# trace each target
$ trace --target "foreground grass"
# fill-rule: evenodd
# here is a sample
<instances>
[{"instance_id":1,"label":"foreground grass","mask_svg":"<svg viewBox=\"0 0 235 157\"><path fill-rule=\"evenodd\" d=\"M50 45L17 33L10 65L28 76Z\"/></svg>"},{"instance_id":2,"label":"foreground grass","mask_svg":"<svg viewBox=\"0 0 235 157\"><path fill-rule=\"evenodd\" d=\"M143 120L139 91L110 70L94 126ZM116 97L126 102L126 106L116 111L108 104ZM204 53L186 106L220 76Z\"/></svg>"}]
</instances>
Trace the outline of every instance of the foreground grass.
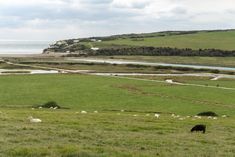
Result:
<instances>
[{"instance_id":1,"label":"foreground grass","mask_svg":"<svg viewBox=\"0 0 235 157\"><path fill-rule=\"evenodd\" d=\"M66 74L68 75L36 75L2 76L0 78L0 119L0 141L1 145L0 156L31 156L35 157L40 156L65 156L69 157L74 156L108 156L143 156L148 157L153 156L196 156L234 156L235 126L234 128L235 101L234 97L235 91L195 87L172 85L161 83L116 78ZM174 119L171 117L171 113L179 114L183 117L188 116L192 116L203 111L214 111L221 116L216 120L204 118L200 119L188 118L184 120ZM44 103L51 100L56 101L60 106L71 108L64 110L36 109L32 110L32 106ZM206 124L208 129L206 134L197 133L192 134L188 131L196 124ZM31 124L26 118L30 116L40 118L43 122L39 124ZM161 114L160 119L156 119L153 114L157 112ZM88 111L88 114L80 114L81 110ZM224 119L220 117L224 114L230 116ZM99 113L93 113L96 109ZM234 80L230 80L231 85ZM126 112L121 112L121 110L126 110ZM145 115L150 113L150 117ZM199 80L203 82L208 80Z\"/></svg>"},{"instance_id":2,"label":"foreground grass","mask_svg":"<svg viewBox=\"0 0 235 157\"><path fill-rule=\"evenodd\" d=\"M44 109L40 110L22 109L13 109L1 108L0 121L1 121L0 140L1 145L0 156L55 156L107 156L161 156L177 156L181 157L186 156L234 156L234 144L235 136L233 133L235 130L233 123L234 117L224 118L220 118L217 120L205 119L207 118L194 120L191 118L181 121L177 119L173 119L169 114L162 114L160 118L156 119L151 113L149 117L145 116L146 113L128 112L122 112L118 115L119 112L104 112L83 114L75 113L79 110L54 110ZM199 123L207 124L208 129L206 134L196 133L192 134L189 132L192 126ZM26 118L31 115L44 121L40 124L31 124ZM136 117L132 116L136 113Z\"/></svg>"}]
</instances>

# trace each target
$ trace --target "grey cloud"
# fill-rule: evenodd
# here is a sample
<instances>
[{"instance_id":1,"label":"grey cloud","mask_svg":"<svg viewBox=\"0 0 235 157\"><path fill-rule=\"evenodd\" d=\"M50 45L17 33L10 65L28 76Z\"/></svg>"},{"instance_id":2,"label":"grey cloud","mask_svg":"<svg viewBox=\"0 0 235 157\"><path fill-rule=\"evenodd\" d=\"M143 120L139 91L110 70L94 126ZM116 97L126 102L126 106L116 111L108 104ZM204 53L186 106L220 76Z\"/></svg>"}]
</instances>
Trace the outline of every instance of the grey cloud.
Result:
<instances>
[{"instance_id":1,"label":"grey cloud","mask_svg":"<svg viewBox=\"0 0 235 157\"><path fill-rule=\"evenodd\" d=\"M41 38L45 32L45 38L48 38L48 33L51 36L55 35L55 38L62 37L90 36L116 34L120 33L141 32L161 31L166 30L178 30L201 29L206 29L218 27L225 28L235 26L232 22L225 19L218 19L221 21L210 23L205 20L202 22L198 22L197 19L207 18L207 15L214 16L232 15L231 17L235 16L235 9L223 10L219 13L213 14L215 13L209 10L206 12L202 12L192 11L192 6L183 5L183 0L182 1L176 0L162 0L162 1L170 3L166 3L166 9L164 9L164 5L160 10L154 10L155 2L160 2L161 0L155 0L132 1L128 7L125 7L121 5L113 5L113 0L61 0L62 4L46 5L42 3L31 3L27 5L0 5L0 28L8 28L16 31L24 31L28 28L35 33L35 36L40 33ZM176 4L182 4L182 5L174 5ZM153 10L149 10L151 7ZM22 32L18 34L23 34Z\"/></svg>"}]
</instances>

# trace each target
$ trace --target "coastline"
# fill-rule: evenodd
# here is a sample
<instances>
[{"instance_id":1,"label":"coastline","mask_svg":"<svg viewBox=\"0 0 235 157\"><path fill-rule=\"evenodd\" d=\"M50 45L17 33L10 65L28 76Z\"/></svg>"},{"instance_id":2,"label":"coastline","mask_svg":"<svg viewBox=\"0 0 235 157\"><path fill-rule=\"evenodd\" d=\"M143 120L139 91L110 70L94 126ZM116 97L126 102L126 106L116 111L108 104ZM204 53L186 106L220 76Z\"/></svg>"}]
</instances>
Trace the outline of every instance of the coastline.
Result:
<instances>
[{"instance_id":1,"label":"coastline","mask_svg":"<svg viewBox=\"0 0 235 157\"><path fill-rule=\"evenodd\" d=\"M24 53L26 54L20 53L19 54L13 53L15 54L11 53L0 53L0 58L2 57L15 58L20 57L18 58L23 57L59 57L63 55L64 54L57 53L43 54L42 52L40 53Z\"/></svg>"}]
</instances>

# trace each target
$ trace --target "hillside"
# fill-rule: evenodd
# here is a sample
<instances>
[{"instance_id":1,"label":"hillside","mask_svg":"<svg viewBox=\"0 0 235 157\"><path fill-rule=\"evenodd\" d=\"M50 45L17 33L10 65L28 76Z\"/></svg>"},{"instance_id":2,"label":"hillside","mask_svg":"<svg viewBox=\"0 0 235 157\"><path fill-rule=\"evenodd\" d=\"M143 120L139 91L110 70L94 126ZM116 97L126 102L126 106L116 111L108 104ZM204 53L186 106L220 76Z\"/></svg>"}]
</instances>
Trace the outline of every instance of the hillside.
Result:
<instances>
[{"instance_id":1,"label":"hillside","mask_svg":"<svg viewBox=\"0 0 235 157\"><path fill-rule=\"evenodd\" d=\"M44 50L44 53L55 52L64 52L81 54L96 55L112 55L111 52L117 55L136 55L163 55L196 56L235 56L235 43L234 45L235 37L235 30L216 30L212 31L173 31L152 33L134 34L128 34L105 37L98 37L75 39L59 41L47 49Z\"/></svg>"}]
</instances>

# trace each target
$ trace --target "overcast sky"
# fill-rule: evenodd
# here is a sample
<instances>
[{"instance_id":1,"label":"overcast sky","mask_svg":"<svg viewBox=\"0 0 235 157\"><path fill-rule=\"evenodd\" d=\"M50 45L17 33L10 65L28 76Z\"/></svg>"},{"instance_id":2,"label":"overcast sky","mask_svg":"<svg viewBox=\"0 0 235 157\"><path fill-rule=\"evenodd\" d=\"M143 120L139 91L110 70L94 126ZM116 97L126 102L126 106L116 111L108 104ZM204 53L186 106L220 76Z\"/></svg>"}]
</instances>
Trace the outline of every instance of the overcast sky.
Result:
<instances>
[{"instance_id":1,"label":"overcast sky","mask_svg":"<svg viewBox=\"0 0 235 157\"><path fill-rule=\"evenodd\" d=\"M10 39L25 40L29 39L38 40L56 40L61 39L94 36L99 36L124 33L152 32L156 31L175 30L215 29L222 29L235 28L235 0L0 0L0 39Z\"/></svg>"}]
</instances>

